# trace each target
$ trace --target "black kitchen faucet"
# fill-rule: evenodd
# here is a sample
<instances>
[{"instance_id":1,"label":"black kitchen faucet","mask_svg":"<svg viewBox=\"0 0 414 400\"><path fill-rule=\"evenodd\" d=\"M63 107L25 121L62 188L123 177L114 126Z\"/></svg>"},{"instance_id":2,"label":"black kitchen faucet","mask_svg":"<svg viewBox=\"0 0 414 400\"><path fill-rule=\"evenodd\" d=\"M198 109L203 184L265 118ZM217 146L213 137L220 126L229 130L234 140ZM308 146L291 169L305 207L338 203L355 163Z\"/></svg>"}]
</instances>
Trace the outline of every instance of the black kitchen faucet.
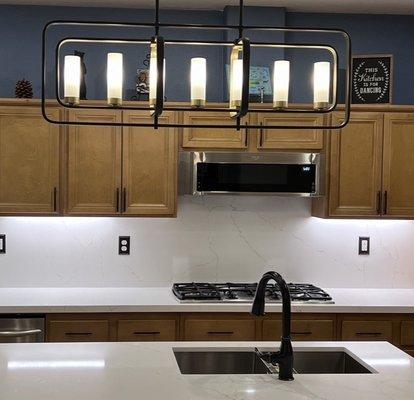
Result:
<instances>
[{"instance_id":1,"label":"black kitchen faucet","mask_svg":"<svg viewBox=\"0 0 414 400\"><path fill-rule=\"evenodd\" d=\"M269 271L263 275L257 287L251 313L256 316L263 316L265 313L265 302L266 286L269 280L274 280L279 287L282 297L282 335L280 349L278 352L261 352L256 348L256 352L265 362L273 364L273 365L278 364L279 368L279 380L293 380L293 351L291 341L291 299L288 286L285 281L279 273L273 271Z\"/></svg>"}]
</instances>

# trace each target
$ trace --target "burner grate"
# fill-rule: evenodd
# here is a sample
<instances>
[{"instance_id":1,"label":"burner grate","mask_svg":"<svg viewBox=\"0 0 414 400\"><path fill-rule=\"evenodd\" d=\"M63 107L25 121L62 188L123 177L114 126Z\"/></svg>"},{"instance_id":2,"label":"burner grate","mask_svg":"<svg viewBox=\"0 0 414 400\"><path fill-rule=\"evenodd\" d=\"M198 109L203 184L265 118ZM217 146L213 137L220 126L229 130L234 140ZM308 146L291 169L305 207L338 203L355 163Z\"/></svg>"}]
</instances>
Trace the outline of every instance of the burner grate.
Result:
<instances>
[{"instance_id":1,"label":"burner grate","mask_svg":"<svg viewBox=\"0 0 414 400\"><path fill-rule=\"evenodd\" d=\"M189 283L174 283L172 289L174 294L179 300L184 301L252 301L256 291L257 283L202 283L193 282ZM321 302L332 302L331 296L323 290L311 284L305 284L289 283L288 286L290 291L292 302L310 302L314 301ZM268 284L266 288L266 298L270 301L281 302L281 294L277 284Z\"/></svg>"}]
</instances>

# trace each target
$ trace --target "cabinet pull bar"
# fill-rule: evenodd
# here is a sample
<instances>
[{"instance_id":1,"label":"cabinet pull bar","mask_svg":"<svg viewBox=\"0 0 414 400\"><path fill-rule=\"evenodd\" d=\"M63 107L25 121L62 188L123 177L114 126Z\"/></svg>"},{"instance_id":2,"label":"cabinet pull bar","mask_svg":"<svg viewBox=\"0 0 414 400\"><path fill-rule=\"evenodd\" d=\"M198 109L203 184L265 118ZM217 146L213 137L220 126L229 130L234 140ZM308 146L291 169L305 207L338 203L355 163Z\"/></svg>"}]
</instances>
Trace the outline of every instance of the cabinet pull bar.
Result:
<instances>
[{"instance_id":1,"label":"cabinet pull bar","mask_svg":"<svg viewBox=\"0 0 414 400\"><path fill-rule=\"evenodd\" d=\"M0 331L0 337L18 337L34 335L43 333L41 329L33 329L31 330L11 331Z\"/></svg>"},{"instance_id":2,"label":"cabinet pull bar","mask_svg":"<svg viewBox=\"0 0 414 400\"><path fill-rule=\"evenodd\" d=\"M378 191L377 194L377 214L380 215L381 213L382 206L381 201L382 200L381 191Z\"/></svg>"},{"instance_id":3,"label":"cabinet pull bar","mask_svg":"<svg viewBox=\"0 0 414 400\"><path fill-rule=\"evenodd\" d=\"M65 335L72 336L79 336L84 335L84 336L88 335L92 335L92 332L65 332Z\"/></svg>"},{"instance_id":4,"label":"cabinet pull bar","mask_svg":"<svg viewBox=\"0 0 414 400\"><path fill-rule=\"evenodd\" d=\"M384 193L384 203L383 214L386 215L388 210L387 211L388 207L388 193L386 190Z\"/></svg>"},{"instance_id":5,"label":"cabinet pull bar","mask_svg":"<svg viewBox=\"0 0 414 400\"><path fill-rule=\"evenodd\" d=\"M138 331L136 331L138 332L133 332L134 335L158 335L162 332L158 331L147 331L149 332L141 331L142 332Z\"/></svg>"},{"instance_id":6,"label":"cabinet pull bar","mask_svg":"<svg viewBox=\"0 0 414 400\"><path fill-rule=\"evenodd\" d=\"M259 147L262 147L263 145L263 124L261 121L260 126L260 130L259 143Z\"/></svg>"},{"instance_id":7,"label":"cabinet pull bar","mask_svg":"<svg viewBox=\"0 0 414 400\"><path fill-rule=\"evenodd\" d=\"M120 204L119 196L120 194L120 190L118 187L116 190L116 211L117 213L120 212L120 208L119 210Z\"/></svg>"},{"instance_id":8,"label":"cabinet pull bar","mask_svg":"<svg viewBox=\"0 0 414 400\"><path fill-rule=\"evenodd\" d=\"M292 332L292 335L310 335L313 333L310 331L306 331L302 332Z\"/></svg>"},{"instance_id":9,"label":"cabinet pull bar","mask_svg":"<svg viewBox=\"0 0 414 400\"><path fill-rule=\"evenodd\" d=\"M245 146L247 149L248 145L248 141L249 131L248 127L246 127L245 132ZM248 126L247 122L246 125L247 126Z\"/></svg>"},{"instance_id":10,"label":"cabinet pull bar","mask_svg":"<svg viewBox=\"0 0 414 400\"><path fill-rule=\"evenodd\" d=\"M235 333L232 331L208 331L207 333L211 335L231 335Z\"/></svg>"},{"instance_id":11,"label":"cabinet pull bar","mask_svg":"<svg viewBox=\"0 0 414 400\"><path fill-rule=\"evenodd\" d=\"M58 188L54 187L53 192L53 211L56 212L57 212L57 189Z\"/></svg>"},{"instance_id":12,"label":"cabinet pull bar","mask_svg":"<svg viewBox=\"0 0 414 400\"><path fill-rule=\"evenodd\" d=\"M356 332L356 335L361 336L380 336L383 334L380 332Z\"/></svg>"},{"instance_id":13,"label":"cabinet pull bar","mask_svg":"<svg viewBox=\"0 0 414 400\"><path fill-rule=\"evenodd\" d=\"M123 201L122 212L126 212L127 204L127 191L125 187L123 190Z\"/></svg>"}]
</instances>

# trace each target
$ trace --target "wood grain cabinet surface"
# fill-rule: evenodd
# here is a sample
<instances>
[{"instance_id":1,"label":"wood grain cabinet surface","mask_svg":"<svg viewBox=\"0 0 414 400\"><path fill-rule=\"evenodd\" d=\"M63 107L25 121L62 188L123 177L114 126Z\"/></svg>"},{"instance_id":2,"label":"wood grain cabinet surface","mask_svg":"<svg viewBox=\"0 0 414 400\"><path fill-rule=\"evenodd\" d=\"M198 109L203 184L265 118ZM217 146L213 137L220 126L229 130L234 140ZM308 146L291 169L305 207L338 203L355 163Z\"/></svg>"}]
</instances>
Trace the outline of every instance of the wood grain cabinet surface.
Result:
<instances>
[{"instance_id":1,"label":"wood grain cabinet surface","mask_svg":"<svg viewBox=\"0 0 414 400\"><path fill-rule=\"evenodd\" d=\"M228 113L218 112L194 112L184 112L183 122L186 125L198 124L203 125L229 125L228 129L194 128L184 128L182 146L186 148L213 149L244 149L248 147L248 139L246 130L242 129L238 131L234 129L235 121Z\"/></svg>"},{"instance_id":2,"label":"wood grain cabinet surface","mask_svg":"<svg viewBox=\"0 0 414 400\"><path fill-rule=\"evenodd\" d=\"M151 319L147 320L143 319L137 320L118 320L118 326L117 337L118 341L175 341L176 339L177 324L175 319L167 320L157 320Z\"/></svg>"},{"instance_id":3,"label":"wood grain cabinet surface","mask_svg":"<svg viewBox=\"0 0 414 400\"><path fill-rule=\"evenodd\" d=\"M259 113L258 116L258 124L264 127L259 129L257 141L257 148L262 149L285 150L290 149L295 150L299 149L316 150L322 150L324 142L323 130L311 129L266 129L266 125L305 126L324 126L324 116L311 114L307 115L303 114L289 115L284 114L275 116Z\"/></svg>"},{"instance_id":4,"label":"wood grain cabinet surface","mask_svg":"<svg viewBox=\"0 0 414 400\"><path fill-rule=\"evenodd\" d=\"M342 323L342 328L341 339L345 341L384 341L393 342L393 335L392 322L387 320L364 321L358 320L359 321L345 320Z\"/></svg>"},{"instance_id":5,"label":"wood grain cabinet surface","mask_svg":"<svg viewBox=\"0 0 414 400\"><path fill-rule=\"evenodd\" d=\"M178 144L178 137L176 128L160 128L156 130L148 128L123 127L123 215L160 215L173 216L176 212L177 182ZM152 118L143 112L124 111L123 117L125 123L152 123ZM174 123L176 116L174 112L164 112L159 119L159 123Z\"/></svg>"},{"instance_id":6,"label":"wood grain cabinet surface","mask_svg":"<svg viewBox=\"0 0 414 400\"><path fill-rule=\"evenodd\" d=\"M53 342L104 342L109 340L109 324L107 320L60 320L58 321L50 321L47 334L48 341Z\"/></svg>"},{"instance_id":7,"label":"wood grain cabinet surface","mask_svg":"<svg viewBox=\"0 0 414 400\"><path fill-rule=\"evenodd\" d=\"M345 128L329 132L331 142L330 163L330 181L329 210L330 216L346 216L351 217L376 216L380 214L380 202L382 179L382 170L383 113L352 113L350 122ZM335 114L332 121L337 124L342 122L342 116Z\"/></svg>"},{"instance_id":8,"label":"wood grain cabinet surface","mask_svg":"<svg viewBox=\"0 0 414 400\"><path fill-rule=\"evenodd\" d=\"M196 341L238 341L255 340L256 336L256 332L255 321L252 319L239 319L235 318L227 319L223 319L219 318L200 319L185 319L182 332L183 340Z\"/></svg>"},{"instance_id":9,"label":"wood grain cabinet surface","mask_svg":"<svg viewBox=\"0 0 414 400\"><path fill-rule=\"evenodd\" d=\"M292 340L299 341L328 341L334 339L334 320L297 320L293 319L291 325L291 330ZM280 340L282 333L282 320L263 320L263 340Z\"/></svg>"},{"instance_id":10,"label":"wood grain cabinet surface","mask_svg":"<svg viewBox=\"0 0 414 400\"><path fill-rule=\"evenodd\" d=\"M383 170L383 183L384 197L383 212L386 217L414 217L414 117L414 113L386 113L384 127L384 147Z\"/></svg>"},{"instance_id":11,"label":"wood grain cabinet surface","mask_svg":"<svg viewBox=\"0 0 414 400\"><path fill-rule=\"evenodd\" d=\"M50 124L44 120L38 107L0 107L0 214L12 214L51 215L59 213L59 154L60 132L59 126ZM59 120L59 109L47 111L53 119Z\"/></svg>"},{"instance_id":12,"label":"wood grain cabinet surface","mask_svg":"<svg viewBox=\"0 0 414 400\"><path fill-rule=\"evenodd\" d=\"M89 126L73 125L68 128L67 143L67 176L66 199L66 214L73 215L113 215L119 212L119 199L121 187L121 128L108 126ZM68 119L72 122L98 121L111 123L121 122L121 113L115 110L70 110Z\"/></svg>"}]
</instances>

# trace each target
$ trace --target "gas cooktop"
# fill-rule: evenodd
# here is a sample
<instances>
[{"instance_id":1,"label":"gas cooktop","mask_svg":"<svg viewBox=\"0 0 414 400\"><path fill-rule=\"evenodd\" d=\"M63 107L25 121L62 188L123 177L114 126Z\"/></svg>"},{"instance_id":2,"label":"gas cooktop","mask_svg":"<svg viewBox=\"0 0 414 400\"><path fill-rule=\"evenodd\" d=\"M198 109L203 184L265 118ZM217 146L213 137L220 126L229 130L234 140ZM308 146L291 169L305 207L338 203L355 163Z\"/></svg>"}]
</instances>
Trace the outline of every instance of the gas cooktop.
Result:
<instances>
[{"instance_id":1,"label":"gas cooktop","mask_svg":"<svg viewBox=\"0 0 414 400\"><path fill-rule=\"evenodd\" d=\"M257 288L257 283L174 283L172 289L175 296L182 302L208 302L212 303L219 302L252 302ZM289 283L288 285L293 303L334 304L332 297L322 289L311 284L305 284ZM279 288L276 284L268 284L266 288L266 302L275 303L281 303L281 294Z\"/></svg>"}]
</instances>

